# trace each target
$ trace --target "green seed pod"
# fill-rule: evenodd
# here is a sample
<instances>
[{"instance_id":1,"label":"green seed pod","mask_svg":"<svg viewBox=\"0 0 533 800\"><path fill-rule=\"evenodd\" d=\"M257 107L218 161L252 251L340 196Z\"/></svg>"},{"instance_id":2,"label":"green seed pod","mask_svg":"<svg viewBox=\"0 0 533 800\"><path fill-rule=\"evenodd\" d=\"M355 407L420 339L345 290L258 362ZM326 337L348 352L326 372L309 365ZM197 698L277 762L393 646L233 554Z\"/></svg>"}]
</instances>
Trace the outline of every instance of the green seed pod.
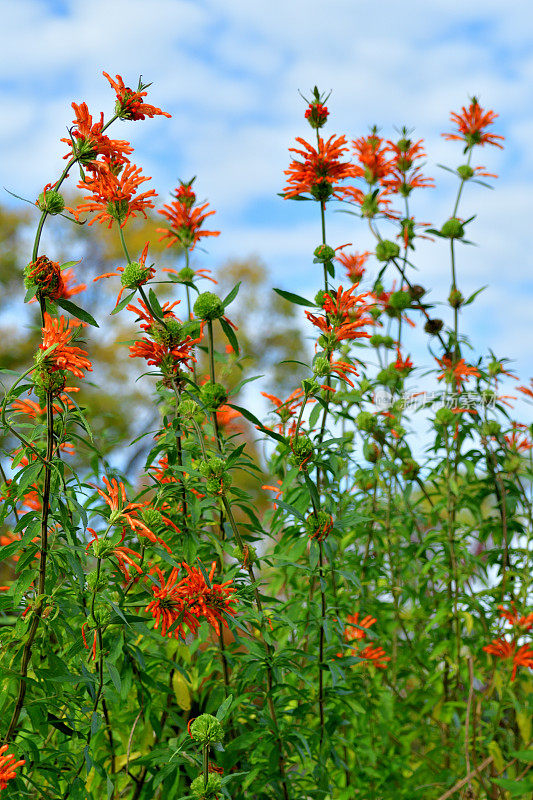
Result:
<instances>
[{"instance_id":1,"label":"green seed pod","mask_svg":"<svg viewBox=\"0 0 533 800\"><path fill-rule=\"evenodd\" d=\"M452 216L442 227L440 232L442 236L451 239L460 239L464 237L464 228L460 220Z\"/></svg>"},{"instance_id":2,"label":"green seed pod","mask_svg":"<svg viewBox=\"0 0 533 800\"><path fill-rule=\"evenodd\" d=\"M257 561L257 551L253 546L245 543L243 548L237 545L233 548L232 554L235 559L245 566L251 565Z\"/></svg>"},{"instance_id":3,"label":"green seed pod","mask_svg":"<svg viewBox=\"0 0 533 800\"><path fill-rule=\"evenodd\" d=\"M375 334L370 337L369 341L370 345L374 347L378 347L382 345L384 339L383 335Z\"/></svg>"},{"instance_id":4,"label":"green seed pod","mask_svg":"<svg viewBox=\"0 0 533 800\"><path fill-rule=\"evenodd\" d=\"M411 297L409 292L397 291L398 292L393 292L389 300L389 305L396 310L401 311L407 309L411 304Z\"/></svg>"},{"instance_id":5,"label":"green seed pod","mask_svg":"<svg viewBox=\"0 0 533 800\"><path fill-rule=\"evenodd\" d=\"M205 478L212 477L219 477L223 475L225 471L225 461L218 457L212 457L207 460L202 460L198 466L198 469Z\"/></svg>"},{"instance_id":6,"label":"green seed pod","mask_svg":"<svg viewBox=\"0 0 533 800\"><path fill-rule=\"evenodd\" d=\"M360 412L356 419L356 424L359 430L371 433L376 427L377 425L377 419L371 412Z\"/></svg>"},{"instance_id":7,"label":"green seed pod","mask_svg":"<svg viewBox=\"0 0 533 800\"><path fill-rule=\"evenodd\" d=\"M510 455L505 458L502 465L504 470L509 473L518 473L522 464L522 460L520 456L516 454Z\"/></svg>"},{"instance_id":8,"label":"green seed pod","mask_svg":"<svg viewBox=\"0 0 533 800\"><path fill-rule=\"evenodd\" d=\"M307 435L301 434L297 439L293 441L291 446L292 452L289 457L289 461L296 466L301 467L306 462L313 451L313 444Z\"/></svg>"},{"instance_id":9,"label":"green seed pod","mask_svg":"<svg viewBox=\"0 0 533 800\"><path fill-rule=\"evenodd\" d=\"M221 777L216 773L209 773L208 776L207 785L204 781L204 777L202 774L193 780L190 786L190 792L192 796L198 800L209 800L216 797L220 791L221 787Z\"/></svg>"},{"instance_id":10,"label":"green seed pod","mask_svg":"<svg viewBox=\"0 0 533 800\"><path fill-rule=\"evenodd\" d=\"M495 420L488 420L483 423L481 430L483 436L498 436L501 431L501 425Z\"/></svg>"},{"instance_id":11,"label":"green seed pod","mask_svg":"<svg viewBox=\"0 0 533 800\"><path fill-rule=\"evenodd\" d=\"M183 327L179 320L171 317L166 317L164 327L161 323L157 322L150 327L150 334L155 341L168 347L172 347L178 343L183 337Z\"/></svg>"},{"instance_id":12,"label":"green seed pod","mask_svg":"<svg viewBox=\"0 0 533 800\"><path fill-rule=\"evenodd\" d=\"M189 728L192 739L200 745L209 745L222 742L224 735L222 727L217 718L209 714L201 714L192 721Z\"/></svg>"},{"instance_id":13,"label":"green seed pod","mask_svg":"<svg viewBox=\"0 0 533 800\"><path fill-rule=\"evenodd\" d=\"M405 478L412 479L416 478L420 470L420 466L413 458L408 458L403 461L403 465L401 469L402 473Z\"/></svg>"},{"instance_id":14,"label":"green seed pod","mask_svg":"<svg viewBox=\"0 0 533 800\"><path fill-rule=\"evenodd\" d=\"M456 421L456 416L450 409L446 408L441 408L436 411L435 417L435 424L441 426L446 427L452 424Z\"/></svg>"},{"instance_id":15,"label":"green seed pod","mask_svg":"<svg viewBox=\"0 0 533 800\"><path fill-rule=\"evenodd\" d=\"M464 180L468 180L474 176L475 172L473 168L469 165L465 165L458 166L457 171L458 175Z\"/></svg>"},{"instance_id":16,"label":"green seed pod","mask_svg":"<svg viewBox=\"0 0 533 800\"><path fill-rule=\"evenodd\" d=\"M317 247L314 251L314 255L317 261L323 263L331 261L335 256L335 250L326 244L322 244Z\"/></svg>"},{"instance_id":17,"label":"green seed pod","mask_svg":"<svg viewBox=\"0 0 533 800\"><path fill-rule=\"evenodd\" d=\"M42 211L46 211L50 215L56 215L60 213L64 210L65 204L63 196L57 190L49 190L46 192L41 192L38 197L37 204L38 208Z\"/></svg>"},{"instance_id":18,"label":"green seed pod","mask_svg":"<svg viewBox=\"0 0 533 800\"><path fill-rule=\"evenodd\" d=\"M363 453L366 460L372 463L376 463L381 455L381 449L377 443L373 442L365 442L363 448Z\"/></svg>"},{"instance_id":19,"label":"green seed pod","mask_svg":"<svg viewBox=\"0 0 533 800\"><path fill-rule=\"evenodd\" d=\"M150 276L150 268L138 262L131 262L125 267L121 277L121 283L125 288L134 289L144 284Z\"/></svg>"},{"instance_id":20,"label":"green seed pod","mask_svg":"<svg viewBox=\"0 0 533 800\"><path fill-rule=\"evenodd\" d=\"M400 252L400 248L398 244L389 240L382 240L377 244L375 253L376 257L379 261L386 262L398 257Z\"/></svg>"},{"instance_id":21,"label":"green seed pod","mask_svg":"<svg viewBox=\"0 0 533 800\"><path fill-rule=\"evenodd\" d=\"M324 302L326 295L326 294L325 290L320 289L315 296L314 301L315 299L315 305L318 307L323 308Z\"/></svg>"},{"instance_id":22,"label":"green seed pod","mask_svg":"<svg viewBox=\"0 0 533 800\"><path fill-rule=\"evenodd\" d=\"M161 527L163 523L163 517L161 513L158 509L149 507L144 509L143 510L141 515L143 521L150 530L155 530Z\"/></svg>"},{"instance_id":23,"label":"green seed pod","mask_svg":"<svg viewBox=\"0 0 533 800\"><path fill-rule=\"evenodd\" d=\"M355 482L358 487L363 491L367 491L374 488L377 483L377 478L371 470L358 469L355 474Z\"/></svg>"},{"instance_id":24,"label":"green seed pod","mask_svg":"<svg viewBox=\"0 0 533 800\"><path fill-rule=\"evenodd\" d=\"M195 274L191 267L184 267L177 273L177 277L180 281L189 283L192 282Z\"/></svg>"},{"instance_id":25,"label":"green seed pod","mask_svg":"<svg viewBox=\"0 0 533 800\"><path fill-rule=\"evenodd\" d=\"M200 387L200 398L209 410L215 410L225 403L227 400L227 392L222 384L210 381L208 381Z\"/></svg>"},{"instance_id":26,"label":"green seed pod","mask_svg":"<svg viewBox=\"0 0 533 800\"><path fill-rule=\"evenodd\" d=\"M221 299L211 292L205 292L200 294L194 304L193 310L197 318L205 320L214 320L224 316L224 308Z\"/></svg>"},{"instance_id":27,"label":"green seed pod","mask_svg":"<svg viewBox=\"0 0 533 800\"><path fill-rule=\"evenodd\" d=\"M331 515L321 509L316 516L312 514L307 517L305 524L307 531L310 537L322 542L330 533L333 527L333 519Z\"/></svg>"}]
</instances>

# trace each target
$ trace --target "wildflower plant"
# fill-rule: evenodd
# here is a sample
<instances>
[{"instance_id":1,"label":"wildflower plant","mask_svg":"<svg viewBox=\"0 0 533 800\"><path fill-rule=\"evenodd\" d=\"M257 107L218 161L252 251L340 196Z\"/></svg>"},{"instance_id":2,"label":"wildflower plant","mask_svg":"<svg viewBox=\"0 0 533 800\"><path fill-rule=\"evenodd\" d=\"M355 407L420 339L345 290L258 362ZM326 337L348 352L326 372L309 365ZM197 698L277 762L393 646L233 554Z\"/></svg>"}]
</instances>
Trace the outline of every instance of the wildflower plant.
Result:
<instances>
[{"instance_id":1,"label":"wildflower plant","mask_svg":"<svg viewBox=\"0 0 533 800\"><path fill-rule=\"evenodd\" d=\"M1 705L0 790L6 797L146 800L154 798L355 799L527 797L531 794L531 645L530 570L532 426L515 419L504 382L518 379L494 353L474 355L460 322L476 296L461 292L471 217L462 208L469 185L491 176L475 163L480 146L501 146L502 136L491 131L497 116L474 99L451 119L455 129L445 139L460 143L457 193L448 218L431 224L415 218L411 199L432 189L436 181L425 174L426 147L404 126L389 140L375 126L357 138L323 132L331 120L327 97L315 86L302 118L312 141L298 136L285 177L284 200L308 200L318 228L308 253L317 291L312 301L281 287L276 293L297 307L314 343L304 378L284 399L263 391L271 409L264 421L237 400L243 384L228 385L229 368L242 367L238 329L231 318L239 283L224 297L200 283L215 280L203 264L200 245L221 232L204 227L216 211L197 199L195 178L179 182L171 201L158 210L166 222L159 231L176 264L163 268L149 257L150 241L138 255L128 246L130 220L155 208L157 194L134 162L131 143L107 135L116 120L133 125L167 113L147 102L149 85L139 81L136 91L104 73L116 95L112 116L93 116L85 103L75 104L63 172L37 195L34 248L20 276L29 310L38 310L33 361L19 375L5 369L1 420L7 436L1 464L2 498L0 621ZM141 433L148 453L142 470L117 469L104 457L92 429L87 377L99 369L85 333L118 313L135 326L135 338L123 346L124 381L129 358L141 360L158 415L157 429ZM118 294L113 308L100 307L97 320L83 308L84 284L72 286L74 261L61 265L40 252L42 229L51 215L78 224L100 222L115 232L125 260L95 280L111 281ZM442 320L413 274L418 238L430 238L442 265L449 252L449 306ZM421 396L414 381L420 370L405 346L408 325L428 340L433 390ZM363 226L375 240L373 251L328 241L328 219L333 207L347 212L347 238L356 241ZM66 207L61 186L79 170L83 201L75 208ZM249 443L254 437L267 443L263 461ZM245 488L244 475L254 480L263 502ZM526 384L513 387L529 400L533 393ZM84 460L78 470L69 459L75 450Z\"/></svg>"}]
</instances>

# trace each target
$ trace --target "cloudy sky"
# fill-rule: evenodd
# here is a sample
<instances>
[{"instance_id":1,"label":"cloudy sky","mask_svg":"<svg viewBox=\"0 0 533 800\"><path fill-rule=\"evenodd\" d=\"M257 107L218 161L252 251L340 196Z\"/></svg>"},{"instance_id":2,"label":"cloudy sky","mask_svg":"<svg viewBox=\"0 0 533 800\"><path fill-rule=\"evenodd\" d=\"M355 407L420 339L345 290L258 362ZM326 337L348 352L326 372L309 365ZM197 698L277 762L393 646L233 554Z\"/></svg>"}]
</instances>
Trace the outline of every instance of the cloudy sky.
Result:
<instances>
[{"instance_id":1,"label":"cloudy sky","mask_svg":"<svg viewBox=\"0 0 533 800\"><path fill-rule=\"evenodd\" d=\"M272 284L305 294L313 293L320 283L310 255L318 242L319 226L315 205L285 201L279 197L294 137L312 134L303 119L304 104L297 91L308 94L314 84L331 93L329 132L357 138L375 123L392 139L395 127L407 124L427 143L428 161L424 171L438 180L439 189L419 191L412 199L416 218L439 226L451 213L455 182L435 164L458 165L463 162L459 145L444 141L439 133L450 130L449 110L458 110L474 94L500 115L494 130L506 137L506 149L481 148L475 162L500 175L493 191L469 185L462 215L478 214L468 234L480 246L460 248L459 283L465 293L490 283L475 305L465 310L463 326L480 352L489 347L514 359L523 383L533 374L531 339L531 182L533 123L531 88L533 84L533 14L530 0L470 0L467 4L451 0L269 0L265 3L246 0L91 0L18 0L2 3L2 44L0 144L0 184L31 198L59 172L64 146L58 142L72 118L71 101L86 101L93 114L112 111L114 96L101 72L120 73L128 85L135 85L139 74L152 82L149 100L171 113L172 117L116 125L115 134L130 139L136 149L135 160L152 179L163 203L178 179L197 175L197 192L216 208L220 238L208 240L208 253L198 255L197 266L214 267L231 257L260 256L272 272ZM441 242L417 247L418 281L432 288L432 299L444 301L450 284L447 248ZM328 239L333 246L349 241L360 251L373 246L361 220L329 212ZM6 194L2 202L16 203Z\"/></svg>"}]
</instances>

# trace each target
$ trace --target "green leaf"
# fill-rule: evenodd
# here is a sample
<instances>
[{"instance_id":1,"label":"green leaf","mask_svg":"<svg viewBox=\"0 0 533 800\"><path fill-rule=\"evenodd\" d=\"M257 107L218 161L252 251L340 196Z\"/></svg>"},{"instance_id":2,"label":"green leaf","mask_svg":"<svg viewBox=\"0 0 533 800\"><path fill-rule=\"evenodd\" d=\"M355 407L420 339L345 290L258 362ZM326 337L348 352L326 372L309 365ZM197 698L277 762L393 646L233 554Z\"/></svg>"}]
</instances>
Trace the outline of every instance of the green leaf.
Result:
<instances>
[{"instance_id":1,"label":"green leaf","mask_svg":"<svg viewBox=\"0 0 533 800\"><path fill-rule=\"evenodd\" d=\"M226 716L233 701L233 696L231 693L223 702L219 707L216 713L216 718L221 722Z\"/></svg>"},{"instance_id":2,"label":"green leaf","mask_svg":"<svg viewBox=\"0 0 533 800\"><path fill-rule=\"evenodd\" d=\"M163 317L163 311L156 295L151 287L149 290L149 300L152 307L155 311L158 316Z\"/></svg>"},{"instance_id":3,"label":"green leaf","mask_svg":"<svg viewBox=\"0 0 533 800\"><path fill-rule=\"evenodd\" d=\"M292 303L304 306L311 307L317 306L316 304L307 300L299 295L289 292L280 289L274 288L274 291L283 298Z\"/></svg>"},{"instance_id":4,"label":"green leaf","mask_svg":"<svg viewBox=\"0 0 533 800\"><path fill-rule=\"evenodd\" d=\"M136 291L134 291L131 293L116 306L111 313L111 315L115 315L116 314L128 305L130 301L134 298Z\"/></svg>"},{"instance_id":5,"label":"green leaf","mask_svg":"<svg viewBox=\"0 0 533 800\"><path fill-rule=\"evenodd\" d=\"M233 404L228 404L230 408L238 411L243 417L257 426L262 432L283 443L286 443L284 437L274 431L271 431L263 426L259 419L251 412L244 408Z\"/></svg>"},{"instance_id":6,"label":"green leaf","mask_svg":"<svg viewBox=\"0 0 533 800\"><path fill-rule=\"evenodd\" d=\"M91 314L65 298L56 299L56 304L77 318L95 327L99 327L98 323L94 319Z\"/></svg>"},{"instance_id":7,"label":"green leaf","mask_svg":"<svg viewBox=\"0 0 533 800\"><path fill-rule=\"evenodd\" d=\"M78 260L75 260L66 262L60 265L60 267L61 271L62 271L69 268L74 266L80 263L82 259Z\"/></svg>"},{"instance_id":8,"label":"green leaf","mask_svg":"<svg viewBox=\"0 0 533 800\"><path fill-rule=\"evenodd\" d=\"M119 673L116 667L105 658L106 665L110 676L116 690L120 695L121 689L121 681Z\"/></svg>"},{"instance_id":9,"label":"green leaf","mask_svg":"<svg viewBox=\"0 0 533 800\"><path fill-rule=\"evenodd\" d=\"M294 516L301 520L303 522L305 522L305 518L301 512L300 512L291 505L279 499L275 499L274 502L280 507L284 509Z\"/></svg>"},{"instance_id":10,"label":"green leaf","mask_svg":"<svg viewBox=\"0 0 533 800\"><path fill-rule=\"evenodd\" d=\"M235 353L239 354L239 347L237 339L233 330L229 323L225 319L221 317L220 320L221 325L224 332L235 352Z\"/></svg>"},{"instance_id":11,"label":"green leaf","mask_svg":"<svg viewBox=\"0 0 533 800\"><path fill-rule=\"evenodd\" d=\"M485 285L473 293L467 300L463 302L463 306L469 305L473 302L477 295L481 293L484 289L486 289L488 285Z\"/></svg>"},{"instance_id":12,"label":"green leaf","mask_svg":"<svg viewBox=\"0 0 533 800\"><path fill-rule=\"evenodd\" d=\"M38 287L36 284L28 289L25 295L24 300L25 303L29 302L35 295L37 291Z\"/></svg>"},{"instance_id":13,"label":"green leaf","mask_svg":"<svg viewBox=\"0 0 533 800\"><path fill-rule=\"evenodd\" d=\"M238 293L241 284L240 280L233 288L222 302L224 309L234 300Z\"/></svg>"}]
</instances>

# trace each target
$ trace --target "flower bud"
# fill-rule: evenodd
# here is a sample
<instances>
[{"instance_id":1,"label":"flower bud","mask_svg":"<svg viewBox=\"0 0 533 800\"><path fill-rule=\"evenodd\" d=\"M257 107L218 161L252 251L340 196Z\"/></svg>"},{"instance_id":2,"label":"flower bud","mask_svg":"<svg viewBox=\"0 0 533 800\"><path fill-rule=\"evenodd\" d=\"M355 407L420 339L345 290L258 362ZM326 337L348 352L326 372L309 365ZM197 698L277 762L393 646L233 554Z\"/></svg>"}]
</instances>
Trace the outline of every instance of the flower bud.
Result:
<instances>
[{"instance_id":1,"label":"flower bud","mask_svg":"<svg viewBox=\"0 0 533 800\"><path fill-rule=\"evenodd\" d=\"M326 294L325 290L321 289L322 290L319 290L315 296L314 301L315 299L315 305L318 307L323 308L324 302L326 295Z\"/></svg>"},{"instance_id":2,"label":"flower bud","mask_svg":"<svg viewBox=\"0 0 533 800\"><path fill-rule=\"evenodd\" d=\"M460 220L454 217L453 217L443 224L440 232L442 236L447 238L454 239L459 239L464 237L464 228Z\"/></svg>"},{"instance_id":3,"label":"flower bud","mask_svg":"<svg viewBox=\"0 0 533 800\"><path fill-rule=\"evenodd\" d=\"M363 411L359 413L356 419L356 424L358 429L369 433L373 431L377 425L377 419L372 413Z\"/></svg>"},{"instance_id":4,"label":"flower bud","mask_svg":"<svg viewBox=\"0 0 533 800\"><path fill-rule=\"evenodd\" d=\"M497 436L501 431L501 425L495 420L486 420L482 425L481 431L483 436Z\"/></svg>"},{"instance_id":5,"label":"flower bud","mask_svg":"<svg viewBox=\"0 0 533 800\"><path fill-rule=\"evenodd\" d=\"M443 321L439 319L429 319L425 324L424 328L425 332L431 335L437 335L442 330L443 326Z\"/></svg>"},{"instance_id":6,"label":"flower bud","mask_svg":"<svg viewBox=\"0 0 533 800\"><path fill-rule=\"evenodd\" d=\"M213 715L207 714L201 714L190 723L189 730L192 739L200 745L208 745L222 742L224 736L222 727L219 721Z\"/></svg>"},{"instance_id":7,"label":"flower bud","mask_svg":"<svg viewBox=\"0 0 533 800\"><path fill-rule=\"evenodd\" d=\"M305 113L305 117L313 129L317 129L322 127L325 125L329 113L327 108L321 103L316 102L310 103Z\"/></svg>"},{"instance_id":8,"label":"flower bud","mask_svg":"<svg viewBox=\"0 0 533 800\"><path fill-rule=\"evenodd\" d=\"M452 289L448 298L448 302L452 308L457 309L463 304L464 298L461 292L456 289Z\"/></svg>"},{"instance_id":9,"label":"flower bud","mask_svg":"<svg viewBox=\"0 0 533 800\"><path fill-rule=\"evenodd\" d=\"M300 434L297 439L294 439L291 443L291 448L292 452L289 457L289 461L300 468L304 465L311 455L313 451L313 445L308 436L304 434Z\"/></svg>"},{"instance_id":10,"label":"flower bud","mask_svg":"<svg viewBox=\"0 0 533 800\"><path fill-rule=\"evenodd\" d=\"M400 252L400 248L398 244L389 240L382 240L377 244L375 253L376 257L379 261L386 262L398 257Z\"/></svg>"},{"instance_id":11,"label":"flower bud","mask_svg":"<svg viewBox=\"0 0 533 800\"><path fill-rule=\"evenodd\" d=\"M207 460L202 460L198 466L199 471L206 479L206 487L209 494L221 495L232 485L232 478L225 470L225 461L217 457L212 457Z\"/></svg>"},{"instance_id":12,"label":"flower bud","mask_svg":"<svg viewBox=\"0 0 533 800\"><path fill-rule=\"evenodd\" d=\"M242 548L237 545L233 548L232 554L235 559L245 566L251 565L256 562L257 558L257 551L253 546L248 544L244 544Z\"/></svg>"},{"instance_id":13,"label":"flower bud","mask_svg":"<svg viewBox=\"0 0 533 800\"><path fill-rule=\"evenodd\" d=\"M205 320L214 320L224 316L224 308L221 299L211 292L205 292L200 294L194 304L193 310L197 318Z\"/></svg>"},{"instance_id":14,"label":"flower bud","mask_svg":"<svg viewBox=\"0 0 533 800\"><path fill-rule=\"evenodd\" d=\"M420 285L416 284L411 286L410 286L408 290L412 300L416 301L420 299L427 291Z\"/></svg>"},{"instance_id":15,"label":"flower bud","mask_svg":"<svg viewBox=\"0 0 533 800\"><path fill-rule=\"evenodd\" d=\"M358 469L355 474L355 483L361 490L366 491L375 488L377 482L377 478L371 470Z\"/></svg>"}]
</instances>

